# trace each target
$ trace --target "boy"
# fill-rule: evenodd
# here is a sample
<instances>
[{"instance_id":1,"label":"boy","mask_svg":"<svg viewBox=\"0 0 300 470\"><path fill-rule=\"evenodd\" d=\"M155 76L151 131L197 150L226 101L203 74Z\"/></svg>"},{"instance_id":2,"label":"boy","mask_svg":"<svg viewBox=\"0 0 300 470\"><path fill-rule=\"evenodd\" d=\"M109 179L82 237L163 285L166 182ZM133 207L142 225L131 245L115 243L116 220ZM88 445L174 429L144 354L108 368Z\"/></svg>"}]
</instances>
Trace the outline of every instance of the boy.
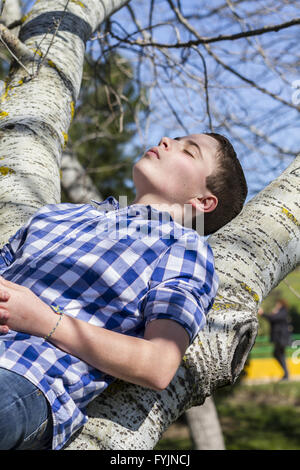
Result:
<instances>
[{"instance_id":1,"label":"boy","mask_svg":"<svg viewBox=\"0 0 300 470\"><path fill-rule=\"evenodd\" d=\"M74 432L86 422L84 407L116 378L157 390L165 389L174 376L186 350L205 323L205 315L212 305L218 287L211 249L195 231L182 225L185 206L191 207L189 224L203 213L205 234L212 233L233 218L241 209L246 196L246 182L233 148L225 138L216 134L197 134L174 139L163 138L159 144L148 151L133 167L133 178L136 189L136 198L132 205L121 208L112 196L98 206L98 210L91 205L56 204L42 207L0 252L0 331L2 335L0 355L0 449L61 449Z\"/></svg>"}]
</instances>

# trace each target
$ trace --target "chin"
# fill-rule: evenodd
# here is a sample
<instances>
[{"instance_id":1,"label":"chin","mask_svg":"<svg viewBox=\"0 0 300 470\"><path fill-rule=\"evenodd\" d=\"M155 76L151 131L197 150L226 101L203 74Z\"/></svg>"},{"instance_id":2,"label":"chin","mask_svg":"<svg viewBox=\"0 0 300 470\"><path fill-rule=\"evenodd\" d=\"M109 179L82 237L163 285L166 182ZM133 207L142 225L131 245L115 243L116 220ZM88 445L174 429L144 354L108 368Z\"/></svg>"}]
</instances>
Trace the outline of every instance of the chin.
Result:
<instances>
[{"instance_id":1,"label":"chin","mask_svg":"<svg viewBox=\"0 0 300 470\"><path fill-rule=\"evenodd\" d=\"M154 187L151 183L151 179L155 177L154 173L152 169L147 168L147 164L145 167L144 163L139 160L134 166L132 172L132 177L136 190L140 189L144 193ZM149 178L149 171L151 175L151 178L150 180Z\"/></svg>"}]
</instances>

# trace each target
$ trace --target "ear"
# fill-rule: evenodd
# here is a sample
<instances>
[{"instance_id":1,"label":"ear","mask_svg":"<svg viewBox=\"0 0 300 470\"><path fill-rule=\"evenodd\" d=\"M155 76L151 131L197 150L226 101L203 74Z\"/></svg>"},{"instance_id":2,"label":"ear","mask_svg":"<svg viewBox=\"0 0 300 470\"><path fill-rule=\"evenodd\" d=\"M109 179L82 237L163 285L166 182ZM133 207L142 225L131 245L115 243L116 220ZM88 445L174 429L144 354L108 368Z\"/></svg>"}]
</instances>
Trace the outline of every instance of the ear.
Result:
<instances>
[{"instance_id":1,"label":"ear","mask_svg":"<svg viewBox=\"0 0 300 470\"><path fill-rule=\"evenodd\" d=\"M218 204L218 198L212 194L209 194L209 195L192 199L190 202L193 207L193 210L200 212L206 213L211 212L215 210Z\"/></svg>"}]
</instances>

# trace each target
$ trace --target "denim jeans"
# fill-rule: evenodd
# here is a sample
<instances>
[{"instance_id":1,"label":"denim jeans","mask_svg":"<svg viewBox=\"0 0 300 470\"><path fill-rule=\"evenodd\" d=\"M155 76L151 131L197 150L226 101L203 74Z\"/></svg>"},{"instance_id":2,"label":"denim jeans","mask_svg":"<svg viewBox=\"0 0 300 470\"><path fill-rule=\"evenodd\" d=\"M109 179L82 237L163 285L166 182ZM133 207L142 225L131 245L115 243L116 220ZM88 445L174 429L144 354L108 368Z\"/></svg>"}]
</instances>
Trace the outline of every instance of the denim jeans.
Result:
<instances>
[{"instance_id":1,"label":"denim jeans","mask_svg":"<svg viewBox=\"0 0 300 470\"><path fill-rule=\"evenodd\" d=\"M28 380L22 376L6 369L0 368L0 450L30 450L51 449L52 433L52 421L50 408L48 402L42 393Z\"/></svg>"}]
</instances>

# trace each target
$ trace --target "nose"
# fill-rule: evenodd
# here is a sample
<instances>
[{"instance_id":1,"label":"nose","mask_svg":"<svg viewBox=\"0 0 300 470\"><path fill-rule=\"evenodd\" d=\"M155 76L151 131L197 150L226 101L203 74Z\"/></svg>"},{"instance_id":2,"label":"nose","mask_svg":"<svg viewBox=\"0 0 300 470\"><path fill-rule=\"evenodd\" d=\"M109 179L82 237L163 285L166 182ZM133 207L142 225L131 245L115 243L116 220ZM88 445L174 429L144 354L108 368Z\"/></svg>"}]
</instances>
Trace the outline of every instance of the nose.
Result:
<instances>
[{"instance_id":1,"label":"nose","mask_svg":"<svg viewBox=\"0 0 300 470\"><path fill-rule=\"evenodd\" d=\"M171 147L171 139L167 137L162 137L162 138L159 143L159 146L162 146L165 150L169 150Z\"/></svg>"}]
</instances>

